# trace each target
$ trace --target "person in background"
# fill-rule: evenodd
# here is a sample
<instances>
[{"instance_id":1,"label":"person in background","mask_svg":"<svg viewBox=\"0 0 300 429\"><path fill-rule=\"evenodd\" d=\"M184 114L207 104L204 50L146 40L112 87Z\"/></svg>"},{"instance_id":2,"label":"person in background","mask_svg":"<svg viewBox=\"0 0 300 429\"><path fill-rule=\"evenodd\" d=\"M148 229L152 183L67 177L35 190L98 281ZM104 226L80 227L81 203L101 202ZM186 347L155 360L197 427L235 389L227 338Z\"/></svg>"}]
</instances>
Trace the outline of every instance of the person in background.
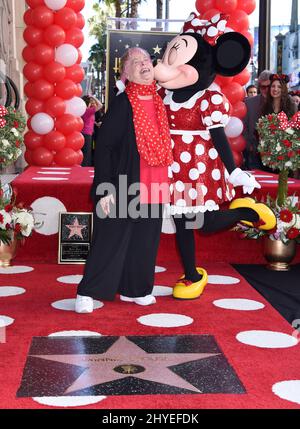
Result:
<instances>
[{"instance_id":1,"label":"person in background","mask_svg":"<svg viewBox=\"0 0 300 429\"><path fill-rule=\"evenodd\" d=\"M288 116L289 120L297 110L297 106L293 99L288 93L288 87L289 77L284 74L270 74L270 86L268 89L264 104L262 108L261 115L265 115L275 113L279 113L282 111Z\"/></svg>"},{"instance_id":2,"label":"person in background","mask_svg":"<svg viewBox=\"0 0 300 429\"><path fill-rule=\"evenodd\" d=\"M246 89L247 97L252 97L257 96L257 89L255 85L249 85Z\"/></svg>"},{"instance_id":3,"label":"person in background","mask_svg":"<svg viewBox=\"0 0 300 429\"><path fill-rule=\"evenodd\" d=\"M83 155L83 160L81 165L84 167L88 166L92 166L92 142L94 130L95 118L95 114L101 109L102 105L95 97L86 95L82 97L85 102L87 106L87 110L82 117L84 124L84 128L82 129L82 133L85 141L82 149Z\"/></svg>"},{"instance_id":4,"label":"person in background","mask_svg":"<svg viewBox=\"0 0 300 429\"><path fill-rule=\"evenodd\" d=\"M289 94L293 99L296 104L296 105L298 109L299 112L300 108L300 90L295 90L297 91L290 91Z\"/></svg>"},{"instance_id":5,"label":"person in background","mask_svg":"<svg viewBox=\"0 0 300 429\"><path fill-rule=\"evenodd\" d=\"M268 70L264 70L258 77L258 87L260 94L256 96L246 98L245 102L247 109L247 113L243 121L244 127L243 135L247 141L247 145L245 151L243 152L244 158L244 169L248 170L255 169L264 170L266 169L263 165L259 154L257 150L258 142L258 136L257 132L256 127L258 120L261 115L262 109L267 93L270 83L270 76L272 72Z\"/></svg>"}]
</instances>

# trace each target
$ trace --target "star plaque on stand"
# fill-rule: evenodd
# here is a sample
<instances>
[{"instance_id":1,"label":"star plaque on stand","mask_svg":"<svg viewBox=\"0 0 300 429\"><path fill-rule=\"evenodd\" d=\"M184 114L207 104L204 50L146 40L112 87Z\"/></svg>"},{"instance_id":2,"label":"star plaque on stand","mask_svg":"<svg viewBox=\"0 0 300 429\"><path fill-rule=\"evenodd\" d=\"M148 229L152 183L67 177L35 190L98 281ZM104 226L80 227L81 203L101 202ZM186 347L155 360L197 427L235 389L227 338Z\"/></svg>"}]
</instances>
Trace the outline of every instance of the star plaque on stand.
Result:
<instances>
[{"instance_id":1,"label":"star plaque on stand","mask_svg":"<svg viewBox=\"0 0 300 429\"><path fill-rule=\"evenodd\" d=\"M86 213L68 212L66 213L60 213L59 222L59 238L58 261L59 264L84 264L87 258L90 248L92 236L92 229L93 213Z\"/></svg>"}]
</instances>

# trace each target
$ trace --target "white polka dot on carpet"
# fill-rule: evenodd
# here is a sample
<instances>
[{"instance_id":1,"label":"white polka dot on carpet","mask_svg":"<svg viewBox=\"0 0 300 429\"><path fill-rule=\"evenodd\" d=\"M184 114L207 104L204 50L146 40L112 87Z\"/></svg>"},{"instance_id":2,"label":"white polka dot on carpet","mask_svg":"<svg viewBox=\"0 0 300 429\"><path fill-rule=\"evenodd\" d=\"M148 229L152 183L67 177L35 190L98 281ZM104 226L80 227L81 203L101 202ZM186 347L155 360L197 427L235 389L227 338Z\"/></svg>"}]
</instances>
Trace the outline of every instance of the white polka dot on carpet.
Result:
<instances>
[{"instance_id":1,"label":"white polka dot on carpet","mask_svg":"<svg viewBox=\"0 0 300 429\"><path fill-rule=\"evenodd\" d=\"M155 266L155 273L158 273L166 271L166 268L159 266Z\"/></svg>"},{"instance_id":2,"label":"white polka dot on carpet","mask_svg":"<svg viewBox=\"0 0 300 429\"><path fill-rule=\"evenodd\" d=\"M26 292L27 291L23 288L18 287L14 286L1 286L0 289L0 297L3 297L14 296L22 294Z\"/></svg>"},{"instance_id":3,"label":"white polka dot on carpet","mask_svg":"<svg viewBox=\"0 0 300 429\"><path fill-rule=\"evenodd\" d=\"M208 283L213 284L235 284L240 283L240 280L237 278L231 276L219 275L209 275L208 278Z\"/></svg>"},{"instance_id":4,"label":"white polka dot on carpet","mask_svg":"<svg viewBox=\"0 0 300 429\"><path fill-rule=\"evenodd\" d=\"M14 319L10 317L4 315L0 315L0 328L2 328L10 325L14 323Z\"/></svg>"},{"instance_id":5,"label":"white polka dot on carpet","mask_svg":"<svg viewBox=\"0 0 300 429\"><path fill-rule=\"evenodd\" d=\"M69 284L79 284L83 277L83 275L68 275L66 276L62 276L58 278L57 279L58 282Z\"/></svg>"},{"instance_id":6,"label":"white polka dot on carpet","mask_svg":"<svg viewBox=\"0 0 300 429\"><path fill-rule=\"evenodd\" d=\"M161 286L155 285L157 286L154 286L152 293L155 296L165 296L172 295L173 289L172 287L165 286Z\"/></svg>"},{"instance_id":7,"label":"white polka dot on carpet","mask_svg":"<svg viewBox=\"0 0 300 429\"><path fill-rule=\"evenodd\" d=\"M18 274L30 272L34 270L34 268L33 267L25 266L19 266L15 265L17 266L12 266L5 268L0 267L0 274Z\"/></svg>"},{"instance_id":8,"label":"white polka dot on carpet","mask_svg":"<svg viewBox=\"0 0 300 429\"><path fill-rule=\"evenodd\" d=\"M236 310L248 311L257 310L264 308L264 304L261 303L257 301L246 299L239 299L235 298L233 299L221 299L213 301L213 304L217 307L225 309Z\"/></svg>"},{"instance_id":9,"label":"white polka dot on carpet","mask_svg":"<svg viewBox=\"0 0 300 429\"><path fill-rule=\"evenodd\" d=\"M94 331L80 330L69 330L65 331L60 331L52 333L47 336L52 337L71 337L78 336L82 337L91 336L101 336L103 335L99 333Z\"/></svg>"},{"instance_id":10,"label":"white polka dot on carpet","mask_svg":"<svg viewBox=\"0 0 300 429\"><path fill-rule=\"evenodd\" d=\"M32 399L40 404L45 405L56 407L70 407L83 406L88 405L95 404L107 398L104 396L60 396L54 397L48 397L33 397Z\"/></svg>"},{"instance_id":11,"label":"white polka dot on carpet","mask_svg":"<svg viewBox=\"0 0 300 429\"><path fill-rule=\"evenodd\" d=\"M300 380L288 380L284 381L278 382L272 386L272 389L273 393L281 398L295 403L300 404Z\"/></svg>"},{"instance_id":12,"label":"white polka dot on carpet","mask_svg":"<svg viewBox=\"0 0 300 429\"><path fill-rule=\"evenodd\" d=\"M144 325L154 327L179 327L189 325L193 323L193 319L187 316L179 314L163 313L154 313L148 315L142 316L137 319L138 322Z\"/></svg>"},{"instance_id":13,"label":"white polka dot on carpet","mask_svg":"<svg viewBox=\"0 0 300 429\"><path fill-rule=\"evenodd\" d=\"M51 306L55 308L55 309L69 311L75 311L75 299L66 299L62 300L56 301L52 303L51 302ZM104 306L105 305L101 302L96 300L94 300L94 310L98 309Z\"/></svg>"},{"instance_id":14,"label":"white polka dot on carpet","mask_svg":"<svg viewBox=\"0 0 300 429\"><path fill-rule=\"evenodd\" d=\"M262 348L285 348L292 347L298 344L298 340L294 337L290 335L280 332L261 330L253 330L251 331L247 331L241 332L236 335L236 339L240 342L247 345L254 346Z\"/></svg>"}]
</instances>

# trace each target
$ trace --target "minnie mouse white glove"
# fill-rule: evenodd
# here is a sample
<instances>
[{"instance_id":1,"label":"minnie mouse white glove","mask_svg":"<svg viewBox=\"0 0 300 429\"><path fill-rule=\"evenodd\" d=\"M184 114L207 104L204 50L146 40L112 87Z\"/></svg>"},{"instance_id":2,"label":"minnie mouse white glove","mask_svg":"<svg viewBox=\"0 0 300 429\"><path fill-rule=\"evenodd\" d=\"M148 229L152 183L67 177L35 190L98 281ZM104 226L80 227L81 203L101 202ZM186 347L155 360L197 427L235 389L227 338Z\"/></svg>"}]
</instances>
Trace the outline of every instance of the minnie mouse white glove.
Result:
<instances>
[{"instance_id":1,"label":"minnie mouse white glove","mask_svg":"<svg viewBox=\"0 0 300 429\"><path fill-rule=\"evenodd\" d=\"M261 188L261 186L251 174L238 168L237 168L232 171L232 172L229 177L228 180L234 187L239 186L243 186L243 193L246 194L251 194L254 190L256 188Z\"/></svg>"}]
</instances>

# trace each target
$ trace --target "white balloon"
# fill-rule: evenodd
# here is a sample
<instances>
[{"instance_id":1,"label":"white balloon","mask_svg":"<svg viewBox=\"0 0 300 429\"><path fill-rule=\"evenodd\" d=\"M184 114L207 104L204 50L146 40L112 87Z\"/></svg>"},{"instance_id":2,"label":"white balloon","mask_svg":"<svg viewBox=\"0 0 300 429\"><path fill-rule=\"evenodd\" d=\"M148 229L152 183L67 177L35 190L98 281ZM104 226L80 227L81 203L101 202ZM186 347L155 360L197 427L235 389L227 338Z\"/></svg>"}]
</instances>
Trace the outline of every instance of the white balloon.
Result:
<instances>
[{"instance_id":1,"label":"white balloon","mask_svg":"<svg viewBox=\"0 0 300 429\"><path fill-rule=\"evenodd\" d=\"M226 127L225 128L225 133L227 137L232 138L238 137L243 131L243 127L244 129L243 123L239 118L235 117L231 117Z\"/></svg>"},{"instance_id":2,"label":"white balloon","mask_svg":"<svg viewBox=\"0 0 300 429\"><path fill-rule=\"evenodd\" d=\"M37 113L32 117L31 122L31 126L34 132L38 134L44 135L47 134L53 130L54 126L54 122L53 118L49 115L45 113Z\"/></svg>"},{"instance_id":3,"label":"white balloon","mask_svg":"<svg viewBox=\"0 0 300 429\"><path fill-rule=\"evenodd\" d=\"M78 52L76 48L73 45L69 44L62 44L56 49L55 56L55 61L56 61L67 67L73 66L77 62L78 58Z\"/></svg>"},{"instance_id":4,"label":"white balloon","mask_svg":"<svg viewBox=\"0 0 300 429\"><path fill-rule=\"evenodd\" d=\"M59 10L66 6L67 0L44 0L46 5L49 9L56 10L54 11Z\"/></svg>"},{"instance_id":5,"label":"white balloon","mask_svg":"<svg viewBox=\"0 0 300 429\"><path fill-rule=\"evenodd\" d=\"M79 97L73 97L65 102L66 104L66 113L71 114L75 116L83 116L83 115L86 111L86 109L87 107L85 102Z\"/></svg>"}]
</instances>

